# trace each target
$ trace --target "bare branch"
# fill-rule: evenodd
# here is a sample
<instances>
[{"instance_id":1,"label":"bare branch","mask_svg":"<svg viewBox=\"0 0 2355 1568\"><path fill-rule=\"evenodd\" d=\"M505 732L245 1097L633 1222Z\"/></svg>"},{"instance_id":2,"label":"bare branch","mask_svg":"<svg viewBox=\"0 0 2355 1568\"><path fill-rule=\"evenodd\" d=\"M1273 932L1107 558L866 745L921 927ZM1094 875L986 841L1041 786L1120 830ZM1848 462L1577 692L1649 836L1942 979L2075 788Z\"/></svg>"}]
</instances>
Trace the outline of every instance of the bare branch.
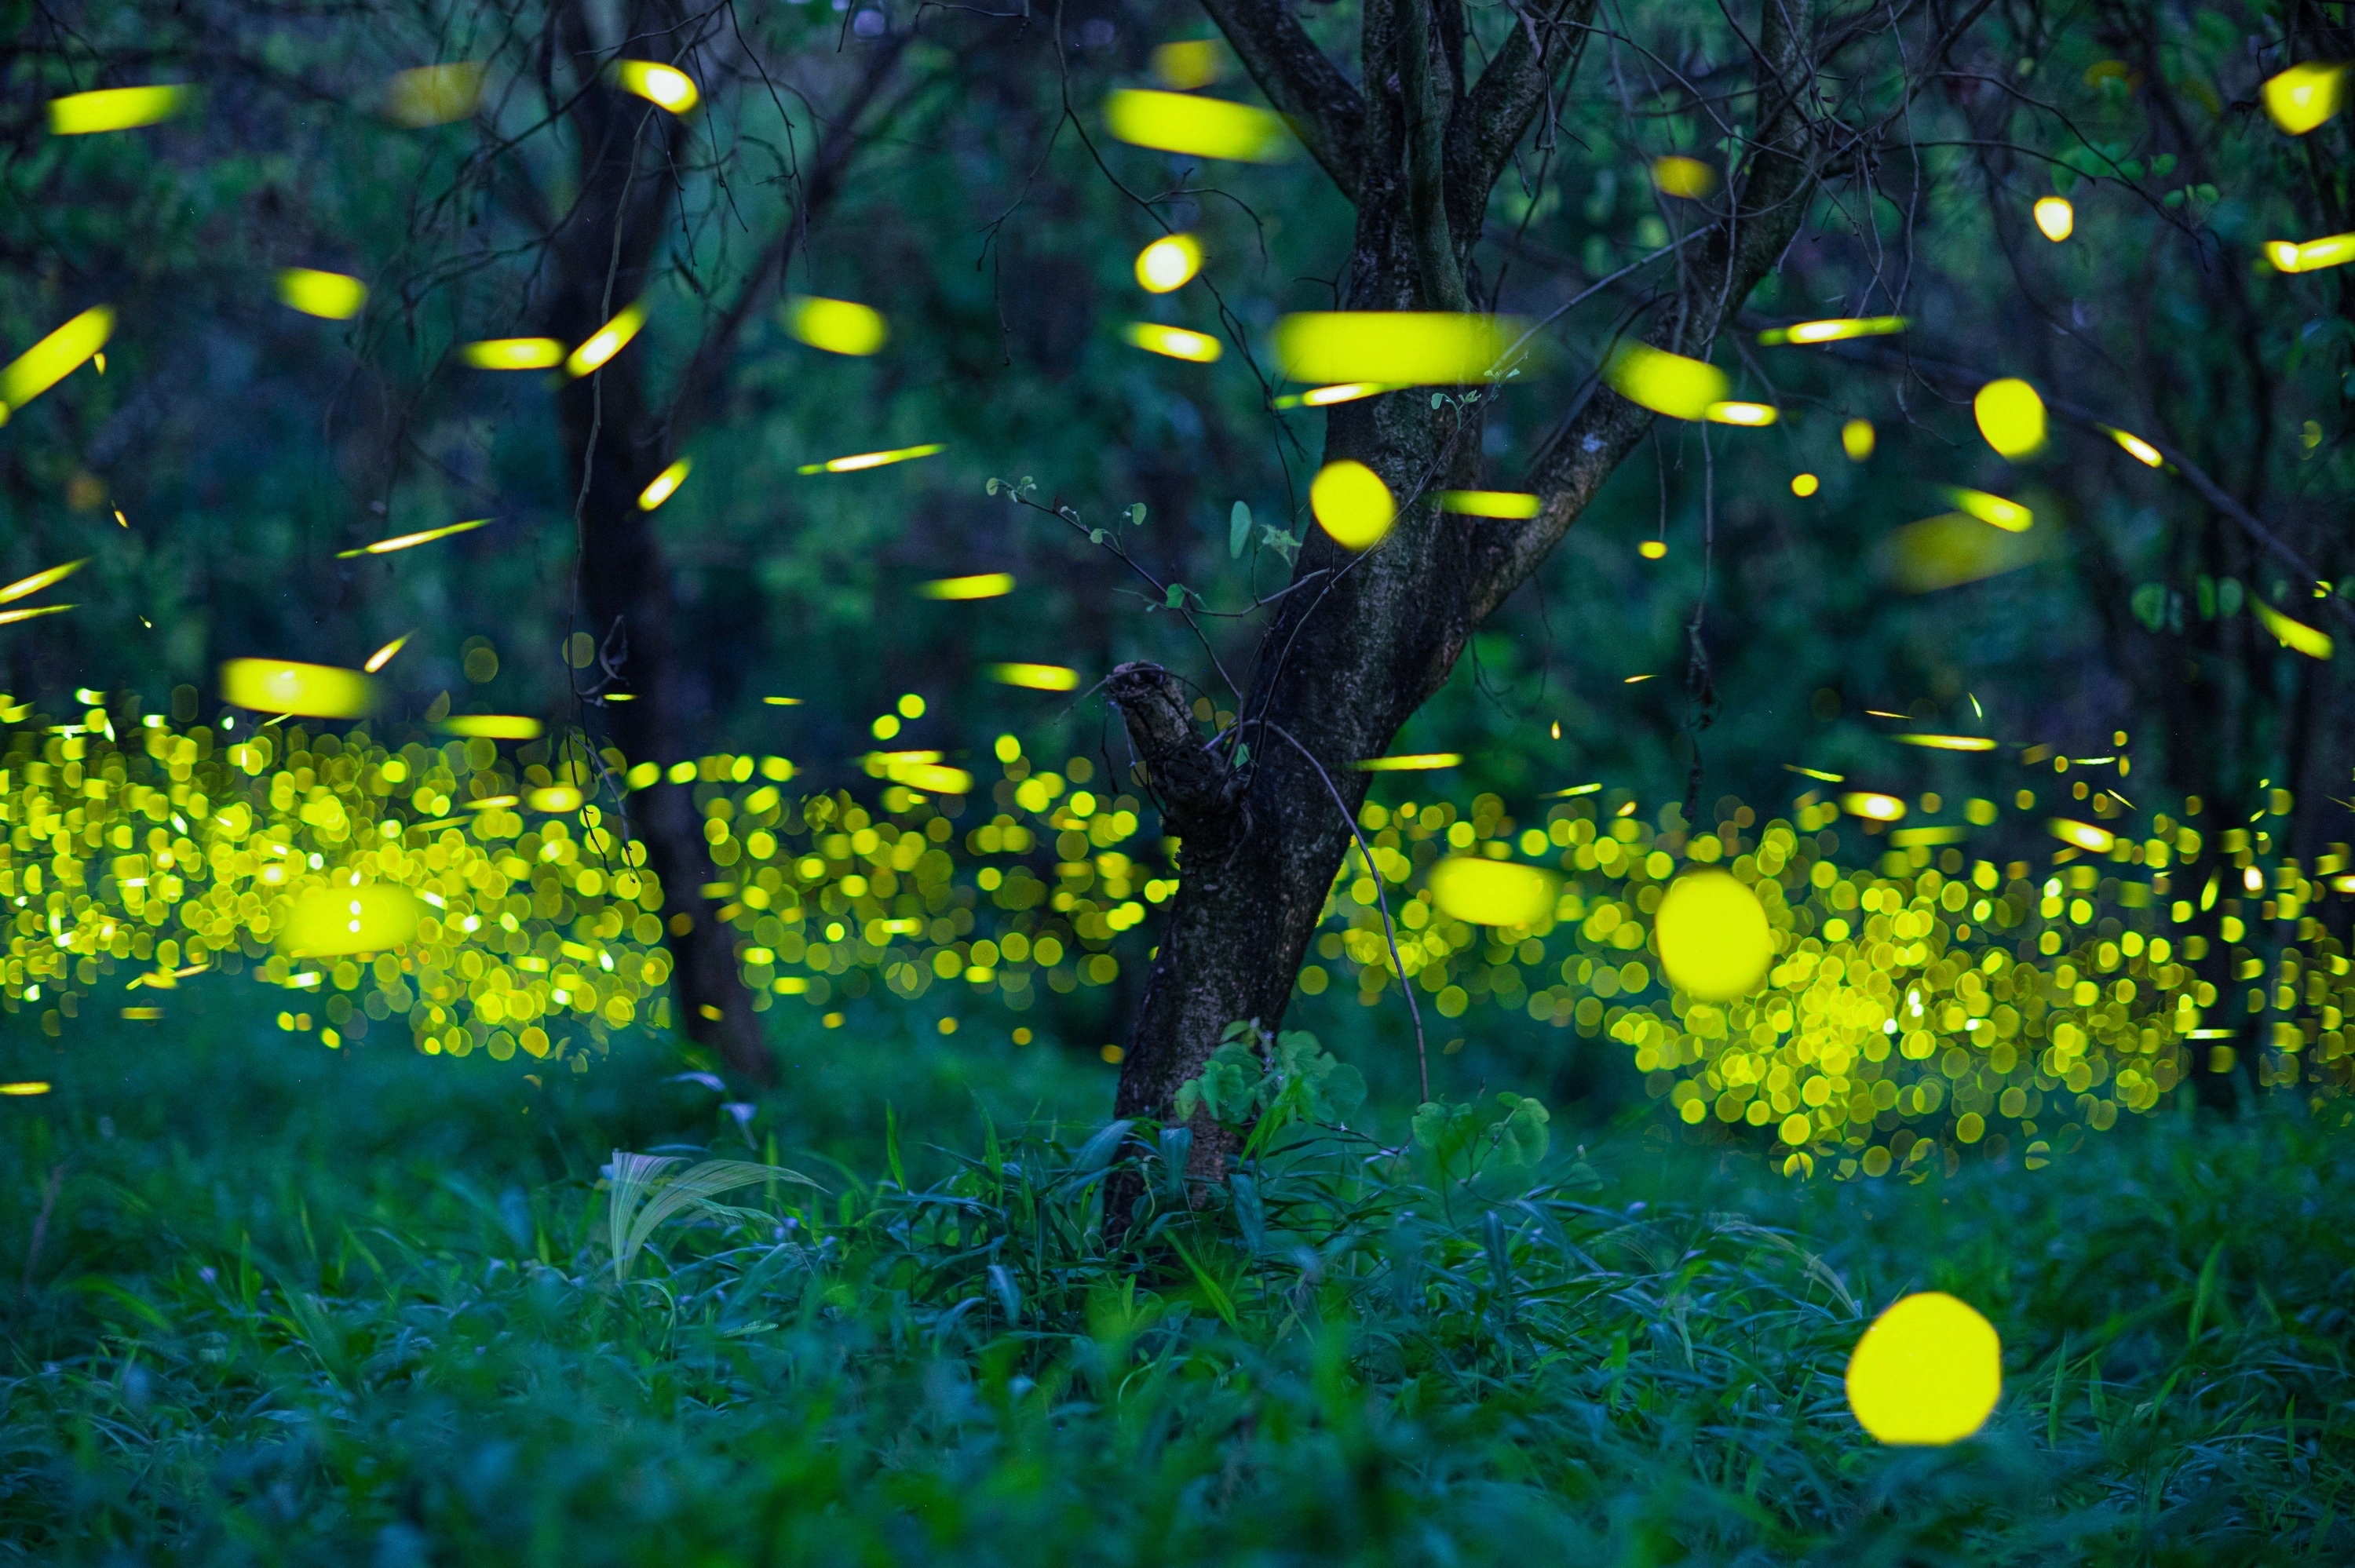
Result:
<instances>
[{"instance_id":1,"label":"bare branch","mask_svg":"<svg viewBox=\"0 0 2355 1568\"><path fill-rule=\"evenodd\" d=\"M1306 34L1284 0L1203 0L1204 5L1272 104L1289 118L1313 156L1353 203L1359 197L1363 151L1365 108L1358 90Z\"/></svg>"}]
</instances>

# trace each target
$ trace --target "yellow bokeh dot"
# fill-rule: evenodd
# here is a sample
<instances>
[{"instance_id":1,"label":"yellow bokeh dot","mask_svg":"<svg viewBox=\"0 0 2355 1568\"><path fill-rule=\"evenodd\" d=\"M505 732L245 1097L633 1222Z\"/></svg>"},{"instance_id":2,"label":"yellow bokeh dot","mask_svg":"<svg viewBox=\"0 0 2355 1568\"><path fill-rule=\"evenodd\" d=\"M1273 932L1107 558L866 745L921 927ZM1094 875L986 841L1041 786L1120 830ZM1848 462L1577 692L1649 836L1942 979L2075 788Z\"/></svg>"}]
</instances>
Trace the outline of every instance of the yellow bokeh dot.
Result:
<instances>
[{"instance_id":1,"label":"yellow bokeh dot","mask_svg":"<svg viewBox=\"0 0 2355 1568\"><path fill-rule=\"evenodd\" d=\"M1790 482L1791 491L1796 496L1804 498L1814 495L1819 490L1819 479L1811 472L1803 472L1795 476Z\"/></svg>"},{"instance_id":2,"label":"yellow bokeh dot","mask_svg":"<svg viewBox=\"0 0 2355 1568\"><path fill-rule=\"evenodd\" d=\"M1656 916L1655 927L1663 967L1672 983L1698 1000L1728 1001L1749 993L1764 977L1773 957L1772 937L1764 908L1752 889L1722 871L1697 871L1679 878L1668 890Z\"/></svg>"},{"instance_id":3,"label":"yellow bokeh dot","mask_svg":"<svg viewBox=\"0 0 2355 1568\"><path fill-rule=\"evenodd\" d=\"M1389 532L1396 517L1396 501L1380 476L1365 464L1346 458L1326 465L1313 481L1310 498L1312 511L1318 524L1344 547L1363 551L1380 542Z\"/></svg>"},{"instance_id":4,"label":"yellow bokeh dot","mask_svg":"<svg viewBox=\"0 0 2355 1568\"><path fill-rule=\"evenodd\" d=\"M1993 1324L1971 1306L1941 1291L1904 1296L1881 1315L1859 1340L1845 1373L1849 1407L1868 1432L1884 1444L1923 1446L1950 1445L1977 1432L1992 1412L2001 1391L2001 1344Z\"/></svg>"},{"instance_id":5,"label":"yellow bokeh dot","mask_svg":"<svg viewBox=\"0 0 2355 1568\"><path fill-rule=\"evenodd\" d=\"M1638 545L1638 552L1644 558L1655 560L1664 558L1668 549L1664 542L1659 540L1646 540Z\"/></svg>"},{"instance_id":6,"label":"yellow bokeh dot","mask_svg":"<svg viewBox=\"0 0 2355 1568\"><path fill-rule=\"evenodd\" d=\"M2013 461L2031 455L2042 448L2046 434L2046 411L2040 396L2029 383L2010 376L1987 383L1974 397L1974 416L1984 438L1998 454Z\"/></svg>"}]
</instances>

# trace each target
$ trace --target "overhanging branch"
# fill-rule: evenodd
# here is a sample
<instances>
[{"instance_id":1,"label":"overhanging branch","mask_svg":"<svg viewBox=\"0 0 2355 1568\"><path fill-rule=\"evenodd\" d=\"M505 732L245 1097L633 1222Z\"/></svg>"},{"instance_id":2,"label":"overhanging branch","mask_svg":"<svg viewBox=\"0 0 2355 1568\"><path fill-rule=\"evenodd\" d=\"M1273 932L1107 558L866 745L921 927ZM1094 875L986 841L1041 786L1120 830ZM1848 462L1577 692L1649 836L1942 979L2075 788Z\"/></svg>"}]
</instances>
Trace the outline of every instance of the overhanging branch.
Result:
<instances>
[{"instance_id":1,"label":"overhanging branch","mask_svg":"<svg viewBox=\"0 0 2355 1568\"><path fill-rule=\"evenodd\" d=\"M1272 104L1289 118L1308 150L1349 200L1356 203L1359 193L1366 110L1358 90L1305 31L1284 0L1204 0L1202 4Z\"/></svg>"}]
</instances>

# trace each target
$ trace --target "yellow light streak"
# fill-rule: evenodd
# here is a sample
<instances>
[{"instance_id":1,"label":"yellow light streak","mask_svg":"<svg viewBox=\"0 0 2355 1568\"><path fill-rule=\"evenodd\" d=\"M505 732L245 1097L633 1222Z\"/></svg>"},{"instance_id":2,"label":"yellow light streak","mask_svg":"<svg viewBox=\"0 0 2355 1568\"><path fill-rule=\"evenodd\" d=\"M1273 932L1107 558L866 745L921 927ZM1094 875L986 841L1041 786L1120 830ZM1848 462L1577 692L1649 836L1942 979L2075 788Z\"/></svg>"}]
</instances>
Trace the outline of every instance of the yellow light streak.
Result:
<instances>
[{"instance_id":1,"label":"yellow light streak","mask_svg":"<svg viewBox=\"0 0 2355 1568\"><path fill-rule=\"evenodd\" d=\"M1951 735L1927 734L1900 734L1888 737L1899 743L1925 748L1961 752L1987 752L1996 749L1997 742L1990 738Z\"/></svg>"},{"instance_id":2,"label":"yellow light streak","mask_svg":"<svg viewBox=\"0 0 2355 1568\"><path fill-rule=\"evenodd\" d=\"M1362 759L1350 764L1354 770L1368 772L1398 772L1440 770L1459 766L1463 760L1463 754L1451 752L1412 754Z\"/></svg>"},{"instance_id":3,"label":"yellow light streak","mask_svg":"<svg viewBox=\"0 0 2355 1568\"><path fill-rule=\"evenodd\" d=\"M2333 268L2355 260L2355 233L2347 233L2300 242L2267 240L2264 248L2265 254L2278 271L2285 273L2300 273Z\"/></svg>"},{"instance_id":4,"label":"yellow light streak","mask_svg":"<svg viewBox=\"0 0 2355 1568\"><path fill-rule=\"evenodd\" d=\"M2334 653L2333 641L2328 634L2286 615L2253 594L2249 601L2259 620L2282 645L2318 660L2330 660Z\"/></svg>"},{"instance_id":5,"label":"yellow light streak","mask_svg":"<svg viewBox=\"0 0 2355 1568\"><path fill-rule=\"evenodd\" d=\"M1905 330L1909 320L1900 315L1868 318L1849 318L1809 321L1760 332L1757 341L1763 345L1810 344L1897 334Z\"/></svg>"},{"instance_id":6,"label":"yellow light streak","mask_svg":"<svg viewBox=\"0 0 2355 1568\"><path fill-rule=\"evenodd\" d=\"M1530 865L1472 855L1451 855L1435 863L1426 875L1434 904L1451 918L1490 927L1528 927L1550 919L1553 912L1561 878Z\"/></svg>"},{"instance_id":7,"label":"yellow light streak","mask_svg":"<svg viewBox=\"0 0 2355 1568\"><path fill-rule=\"evenodd\" d=\"M1739 400L1712 402L1705 410L1705 417L1711 422L1748 428L1762 428L1774 424L1779 417L1779 411L1772 406Z\"/></svg>"},{"instance_id":8,"label":"yellow light streak","mask_svg":"<svg viewBox=\"0 0 2355 1568\"><path fill-rule=\"evenodd\" d=\"M1288 158L1297 144L1282 116L1250 105L1175 92L1143 90L1121 90L1109 94L1105 105L1106 127L1116 140L1154 150L1209 158L1273 164Z\"/></svg>"},{"instance_id":9,"label":"yellow light streak","mask_svg":"<svg viewBox=\"0 0 2355 1568\"><path fill-rule=\"evenodd\" d=\"M1538 515L1542 504L1540 497L1532 493L1485 491L1444 491L1438 493L1437 503L1440 512L1455 514L1509 520L1528 519Z\"/></svg>"},{"instance_id":10,"label":"yellow light streak","mask_svg":"<svg viewBox=\"0 0 2355 1568\"><path fill-rule=\"evenodd\" d=\"M0 603L5 603L33 595L71 576L89 559L85 557L47 569L0 588Z\"/></svg>"},{"instance_id":11,"label":"yellow light streak","mask_svg":"<svg viewBox=\"0 0 2355 1568\"><path fill-rule=\"evenodd\" d=\"M27 349L0 372L0 423L91 359L110 340L116 314L111 306L97 306L78 314Z\"/></svg>"},{"instance_id":12,"label":"yellow light streak","mask_svg":"<svg viewBox=\"0 0 2355 1568\"><path fill-rule=\"evenodd\" d=\"M786 331L802 342L826 352L847 356L868 356L879 352L889 339L889 324L882 313L857 302L815 296L793 296L782 310Z\"/></svg>"},{"instance_id":13,"label":"yellow light streak","mask_svg":"<svg viewBox=\"0 0 2355 1568\"><path fill-rule=\"evenodd\" d=\"M0 1096L14 1097L26 1097L40 1096L51 1092L52 1085L46 1081L29 1080L5 1083L0 1083Z\"/></svg>"},{"instance_id":14,"label":"yellow light streak","mask_svg":"<svg viewBox=\"0 0 2355 1568\"><path fill-rule=\"evenodd\" d=\"M397 655L414 634L413 630L402 634L385 644L369 656L361 668L365 673L372 674L378 673Z\"/></svg>"},{"instance_id":15,"label":"yellow light streak","mask_svg":"<svg viewBox=\"0 0 2355 1568\"><path fill-rule=\"evenodd\" d=\"M1723 401L1731 386L1724 373L1710 364L1637 344L1624 344L1604 367L1604 377L1615 391L1634 403L1661 415L1690 420L1705 419L1711 406Z\"/></svg>"},{"instance_id":16,"label":"yellow light streak","mask_svg":"<svg viewBox=\"0 0 2355 1568\"><path fill-rule=\"evenodd\" d=\"M0 612L0 625L11 624L51 614L61 613L79 608L76 604L57 605Z\"/></svg>"},{"instance_id":17,"label":"yellow light streak","mask_svg":"<svg viewBox=\"0 0 2355 1568\"><path fill-rule=\"evenodd\" d=\"M2033 514L2029 508L2008 499L1979 491L1959 487L1947 487L1945 493L1950 501L1961 511L1994 526L2014 533L2026 532L2033 524Z\"/></svg>"},{"instance_id":18,"label":"yellow light streak","mask_svg":"<svg viewBox=\"0 0 2355 1568\"><path fill-rule=\"evenodd\" d=\"M1279 410L1299 408L1322 408L1403 389L1405 383L1354 382L1312 388L1302 393L1279 396L1270 401L1270 408Z\"/></svg>"},{"instance_id":19,"label":"yellow light streak","mask_svg":"<svg viewBox=\"0 0 2355 1568\"><path fill-rule=\"evenodd\" d=\"M1883 822L1892 822L1902 820L1908 809L1903 801L1892 796L1870 791L1843 793L1839 800L1840 808L1849 814Z\"/></svg>"},{"instance_id":20,"label":"yellow light streak","mask_svg":"<svg viewBox=\"0 0 2355 1568\"><path fill-rule=\"evenodd\" d=\"M2162 454L2147 440L2123 429L2104 426L2103 429L2126 451L2147 466L2156 469L2163 466L2165 461Z\"/></svg>"},{"instance_id":21,"label":"yellow light streak","mask_svg":"<svg viewBox=\"0 0 2355 1568\"><path fill-rule=\"evenodd\" d=\"M477 368L505 371L544 369L561 364L566 355L561 344L549 337L520 337L471 342L461 346L460 353L466 363Z\"/></svg>"},{"instance_id":22,"label":"yellow light streak","mask_svg":"<svg viewBox=\"0 0 2355 1568\"><path fill-rule=\"evenodd\" d=\"M1785 770L1817 780L1835 784L1844 782L1846 776L1794 764L1782 764Z\"/></svg>"},{"instance_id":23,"label":"yellow light streak","mask_svg":"<svg viewBox=\"0 0 2355 1568\"><path fill-rule=\"evenodd\" d=\"M451 715L441 721L438 727L444 733L458 736L523 741L537 739L544 731L544 725L538 718L507 715Z\"/></svg>"},{"instance_id":24,"label":"yellow light streak","mask_svg":"<svg viewBox=\"0 0 2355 1568\"><path fill-rule=\"evenodd\" d=\"M943 443L931 443L913 447L847 456L799 467L795 471L803 475L858 471L933 455L944 450Z\"/></svg>"},{"instance_id":25,"label":"yellow light streak","mask_svg":"<svg viewBox=\"0 0 2355 1568\"><path fill-rule=\"evenodd\" d=\"M918 585L916 590L920 597L944 601L966 601L1002 597L1012 592L1017 584L1013 574L999 572L930 580Z\"/></svg>"},{"instance_id":26,"label":"yellow light streak","mask_svg":"<svg viewBox=\"0 0 2355 1568\"><path fill-rule=\"evenodd\" d=\"M145 127L172 118L187 104L189 89L176 85L153 85L93 90L52 99L48 105L51 135L78 135Z\"/></svg>"},{"instance_id":27,"label":"yellow light streak","mask_svg":"<svg viewBox=\"0 0 2355 1568\"><path fill-rule=\"evenodd\" d=\"M1130 323L1124 330L1124 339L1133 345L1156 354L1192 363L1212 364L1221 357L1224 346L1215 338L1194 331L1150 323Z\"/></svg>"},{"instance_id":28,"label":"yellow light streak","mask_svg":"<svg viewBox=\"0 0 2355 1568\"><path fill-rule=\"evenodd\" d=\"M682 458L666 467L642 492L637 499L637 504L642 511L651 512L658 508L675 494L691 472L692 460Z\"/></svg>"},{"instance_id":29,"label":"yellow light streak","mask_svg":"<svg viewBox=\"0 0 2355 1568\"><path fill-rule=\"evenodd\" d=\"M266 714L329 718L354 718L367 715L375 706L375 684L366 673L343 668L282 661L247 658L228 660L220 667L221 695L229 705Z\"/></svg>"},{"instance_id":30,"label":"yellow light streak","mask_svg":"<svg viewBox=\"0 0 2355 1568\"><path fill-rule=\"evenodd\" d=\"M2048 820L2047 828L2052 835L2078 848L2095 854L2106 854L2116 843L2116 836L2108 830L2078 821L2055 817Z\"/></svg>"},{"instance_id":31,"label":"yellow light streak","mask_svg":"<svg viewBox=\"0 0 2355 1568\"><path fill-rule=\"evenodd\" d=\"M1279 320L1274 336L1275 354L1285 378L1298 382L1454 386L1486 380L1513 343L1522 324L1513 318L1427 312L1327 312L1294 313Z\"/></svg>"},{"instance_id":32,"label":"yellow light streak","mask_svg":"<svg viewBox=\"0 0 2355 1568\"><path fill-rule=\"evenodd\" d=\"M336 559L353 558L366 555L383 555L410 548L486 526L494 520L488 518L478 518L436 528L380 540L360 547L337 553Z\"/></svg>"},{"instance_id":33,"label":"yellow light streak","mask_svg":"<svg viewBox=\"0 0 2355 1568\"><path fill-rule=\"evenodd\" d=\"M1065 692L1076 689L1080 682L1079 672L1067 667L1050 664L1021 662L1000 662L985 665L985 675L996 683L1016 687L1048 692Z\"/></svg>"},{"instance_id":34,"label":"yellow light streak","mask_svg":"<svg viewBox=\"0 0 2355 1568\"><path fill-rule=\"evenodd\" d=\"M643 305L634 303L625 307L577 347L564 361L568 376L576 379L590 375L613 358L637 335L646 321Z\"/></svg>"},{"instance_id":35,"label":"yellow light streak","mask_svg":"<svg viewBox=\"0 0 2355 1568\"><path fill-rule=\"evenodd\" d=\"M301 313L322 319L348 320L364 307L368 293L367 286L358 279L332 271L298 268L282 269L277 275L278 296L282 303Z\"/></svg>"}]
</instances>

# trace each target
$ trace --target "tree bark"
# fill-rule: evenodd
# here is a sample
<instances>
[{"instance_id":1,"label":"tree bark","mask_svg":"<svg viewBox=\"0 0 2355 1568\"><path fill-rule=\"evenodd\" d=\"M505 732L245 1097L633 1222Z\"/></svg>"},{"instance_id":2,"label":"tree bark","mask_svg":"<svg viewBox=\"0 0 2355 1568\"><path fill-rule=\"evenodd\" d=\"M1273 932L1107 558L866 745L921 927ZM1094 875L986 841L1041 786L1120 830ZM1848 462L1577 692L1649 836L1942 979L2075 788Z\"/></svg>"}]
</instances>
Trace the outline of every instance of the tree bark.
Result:
<instances>
[{"instance_id":1,"label":"tree bark","mask_svg":"<svg viewBox=\"0 0 2355 1568\"><path fill-rule=\"evenodd\" d=\"M1154 665L1124 665L1107 683L1180 848L1181 880L1133 1029L1115 1102L1118 1116L1167 1118L1178 1086L1197 1074L1233 1020L1277 1026L1345 851L1368 781L1355 763L1382 755L1401 725L1445 682L1477 624L1541 563L1654 416L1600 388L1542 451L1529 482L1544 500L1540 516L1522 524L1476 524L1437 513L1435 492L1476 485L1484 403L1433 402L1424 388L1337 406L1329 411L1325 461L1353 459L1376 470L1401 504L1396 523L1377 547L1356 555L1312 525L1288 591L1261 640L1250 690L1234 727L1213 738L1196 729L1178 682ZM1368 0L1362 30L1365 88L1303 133L1359 206L1346 307L1356 311L1464 309L1473 240L1492 185L1592 14L1583 1L1553 10L1506 48L1468 92L1463 87L1461 30L1449 0ZM1817 179L1813 133L1806 116L1807 7L1768 0L1759 34L1757 143L1727 212L1693 249L1686 288L1655 322L1648 341L1678 352L1705 355L1719 326L1772 267L1800 222ZM1313 64L1284 75L1298 27L1279 6L1207 3L1271 98L1295 111L1338 98ZM1232 1140L1198 1117L1191 1159L1196 1175L1221 1176Z\"/></svg>"}]
</instances>

